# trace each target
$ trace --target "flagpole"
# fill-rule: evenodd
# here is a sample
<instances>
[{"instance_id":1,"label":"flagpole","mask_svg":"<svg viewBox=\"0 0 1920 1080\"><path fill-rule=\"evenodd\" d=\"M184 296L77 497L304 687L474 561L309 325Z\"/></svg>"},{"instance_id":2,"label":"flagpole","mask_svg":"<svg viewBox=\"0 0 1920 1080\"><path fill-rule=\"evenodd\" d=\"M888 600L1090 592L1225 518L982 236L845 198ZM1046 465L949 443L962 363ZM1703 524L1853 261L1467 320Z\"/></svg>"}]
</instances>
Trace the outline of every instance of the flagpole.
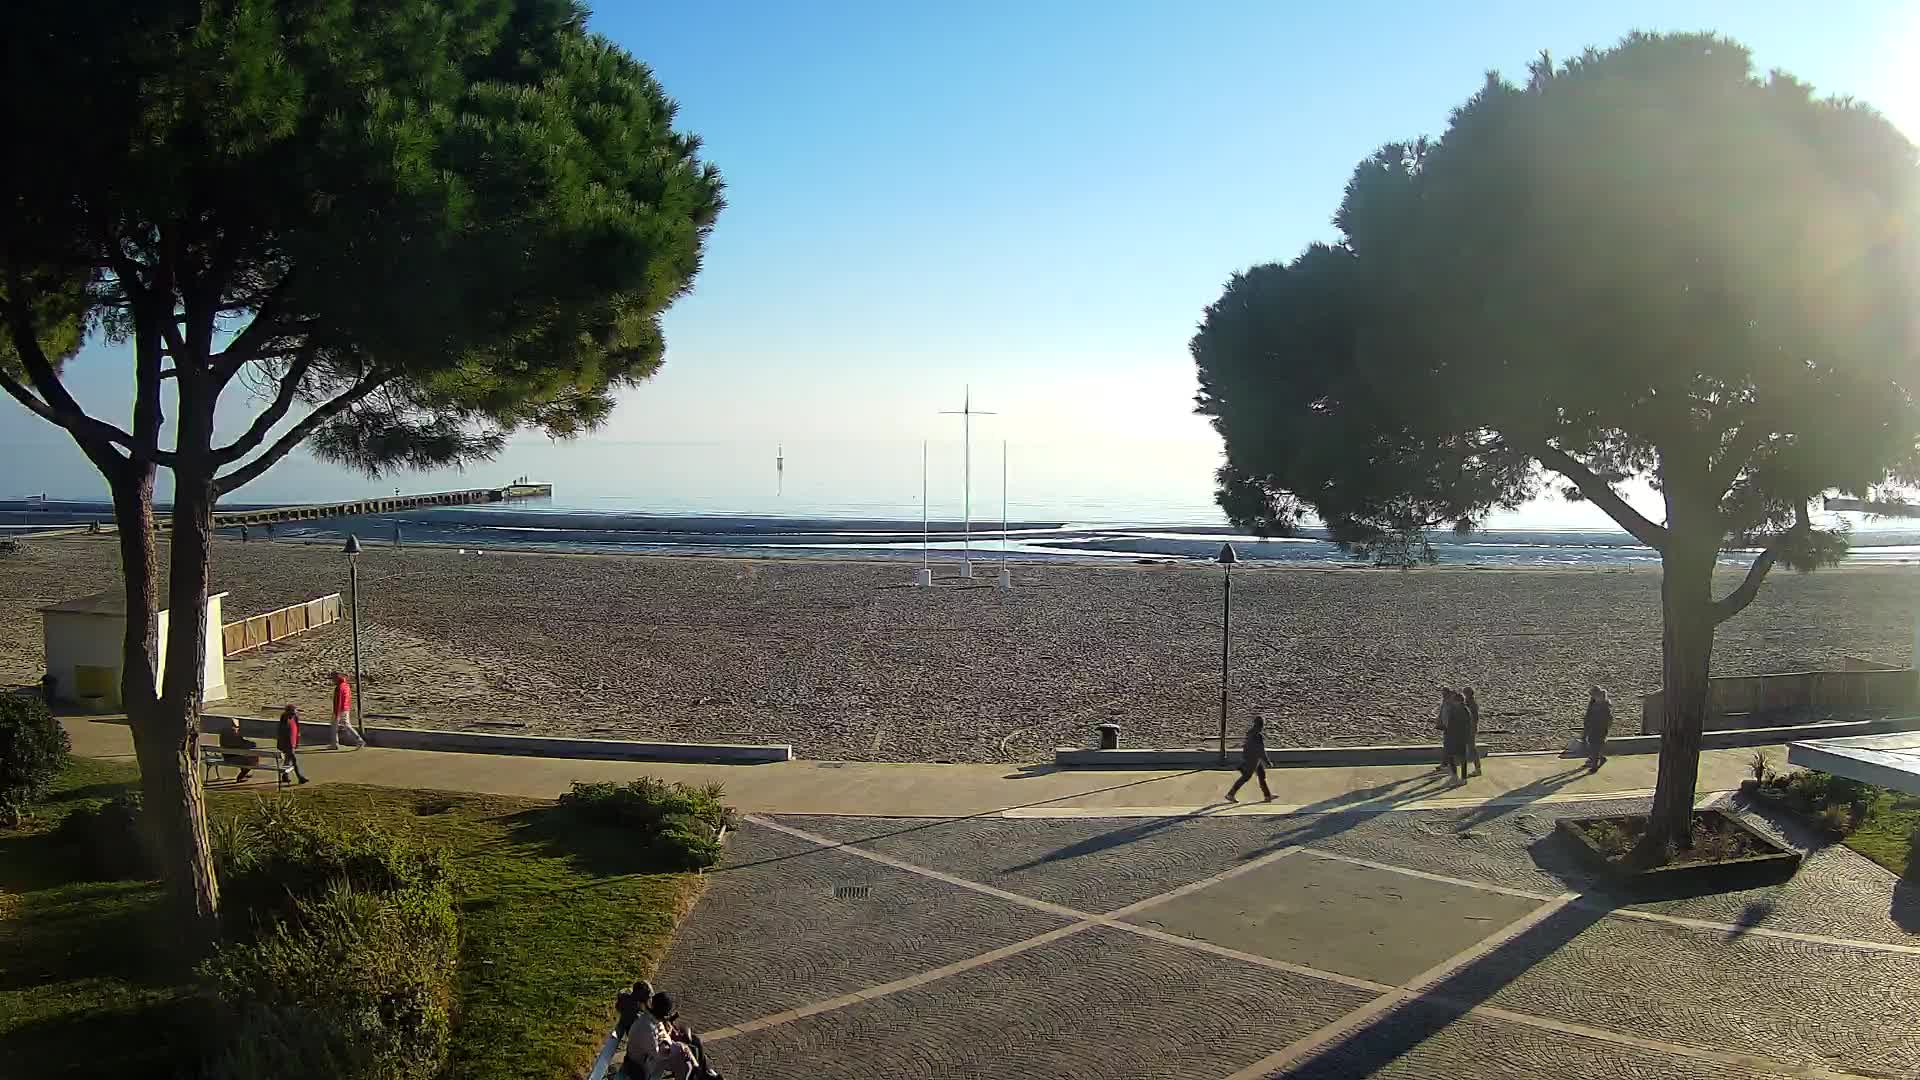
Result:
<instances>
[{"instance_id":1,"label":"flagpole","mask_svg":"<svg viewBox=\"0 0 1920 1080\"><path fill-rule=\"evenodd\" d=\"M922 498L923 520L923 569L930 571L930 543L928 509L928 442L923 439L923 464L922 475L923 485Z\"/></svg>"}]
</instances>

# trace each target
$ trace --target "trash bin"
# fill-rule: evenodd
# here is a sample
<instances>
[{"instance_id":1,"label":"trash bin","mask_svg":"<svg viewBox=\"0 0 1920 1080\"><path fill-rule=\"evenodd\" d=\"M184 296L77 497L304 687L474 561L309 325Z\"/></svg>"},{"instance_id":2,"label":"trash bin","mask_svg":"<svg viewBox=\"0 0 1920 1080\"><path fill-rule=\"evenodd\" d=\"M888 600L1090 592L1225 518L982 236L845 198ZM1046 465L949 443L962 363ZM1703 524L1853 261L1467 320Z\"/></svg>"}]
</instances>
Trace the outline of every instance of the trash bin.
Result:
<instances>
[{"instance_id":1,"label":"trash bin","mask_svg":"<svg viewBox=\"0 0 1920 1080\"><path fill-rule=\"evenodd\" d=\"M1117 724L1109 722L1098 725L1099 739L1099 750L1112 750L1117 749L1120 728Z\"/></svg>"}]
</instances>

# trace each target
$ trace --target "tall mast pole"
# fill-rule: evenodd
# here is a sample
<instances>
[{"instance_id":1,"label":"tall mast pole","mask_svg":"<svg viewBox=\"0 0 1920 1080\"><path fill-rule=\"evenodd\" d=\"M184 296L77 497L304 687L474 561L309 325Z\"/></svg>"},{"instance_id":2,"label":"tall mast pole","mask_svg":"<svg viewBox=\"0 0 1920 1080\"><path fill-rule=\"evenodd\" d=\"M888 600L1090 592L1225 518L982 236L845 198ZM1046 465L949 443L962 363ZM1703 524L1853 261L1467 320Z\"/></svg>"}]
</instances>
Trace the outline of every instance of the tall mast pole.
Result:
<instances>
[{"instance_id":1,"label":"tall mast pole","mask_svg":"<svg viewBox=\"0 0 1920 1080\"><path fill-rule=\"evenodd\" d=\"M971 562L971 459L970 450L971 420L974 415L995 415L989 411L971 409L970 388L968 384L963 399L963 409L958 411L943 411L943 415L961 415L963 419L963 505L964 509L963 538L964 553L962 577L970 579L972 575Z\"/></svg>"},{"instance_id":2,"label":"tall mast pole","mask_svg":"<svg viewBox=\"0 0 1920 1080\"><path fill-rule=\"evenodd\" d=\"M923 439L923 463L922 476L923 484L922 499L923 521L923 570L930 570L930 545L928 507L928 442Z\"/></svg>"}]
</instances>

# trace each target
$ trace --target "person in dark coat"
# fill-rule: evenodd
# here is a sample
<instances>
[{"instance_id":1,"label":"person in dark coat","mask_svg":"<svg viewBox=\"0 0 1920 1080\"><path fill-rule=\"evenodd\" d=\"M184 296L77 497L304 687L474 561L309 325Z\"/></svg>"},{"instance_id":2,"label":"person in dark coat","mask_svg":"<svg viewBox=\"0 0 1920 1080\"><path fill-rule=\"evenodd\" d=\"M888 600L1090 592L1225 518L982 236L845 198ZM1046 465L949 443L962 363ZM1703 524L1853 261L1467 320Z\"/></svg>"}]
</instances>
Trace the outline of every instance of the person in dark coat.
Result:
<instances>
[{"instance_id":1,"label":"person in dark coat","mask_svg":"<svg viewBox=\"0 0 1920 1080\"><path fill-rule=\"evenodd\" d=\"M1471 714L1465 703L1463 695L1449 688L1446 692L1440 714L1440 723L1443 735L1443 758L1445 769L1452 781L1463 783L1466 777L1466 743L1472 723Z\"/></svg>"},{"instance_id":2,"label":"person in dark coat","mask_svg":"<svg viewBox=\"0 0 1920 1080\"><path fill-rule=\"evenodd\" d=\"M300 719L297 709L289 704L283 710L279 718L276 740L276 745L301 785L310 782L300 768L297 757L300 733ZM281 776L281 782L285 782L284 772Z\"/></svg>"},{"instance_id":3,"label":"person in dark coat","mask_svg":"<svg viewBox=\"0 0 1920 1080\"><path fill-rule=\"evenodd\" d=\"M1478 733L1481 716L1480 708L1477 702L1474 688L1466 687L1462 692L1464 703L1470 714L1470 722L1465 747L1465 765L1470 765L1472 775L1477 776L1483 772L1478 744Z\"/></svg>"},{"instance_id":4,"label":"person in dark coat","mask_svg":"<svg viewBox=\"0 0 1920 1080\"><path fill-rule=\"evenodd\" d=\"M257 748L253 742L241 735L239 718L229 718L220 731L218 743L222 750L249 750ZM258 755L239 753L224 753L221 758L224 764L237 767L239 771L235 779L236 783L244 782L250 774L252 768L260 764Z\"/></svg>"},{"instance_id":5,"label":"person in dark coat","mask_svg":"<svg viewBox=\"0 0 1920 1080\"><path fill-rule=\"evenodd\" d=\"M1257 776L1266 801L1271 802L1274 798L1267 781L1266 770L1271 765L1267 757L1264 733L1264 717L1256 715L1243 742L1241 755L1240 776L1231 786L1225 797L1227 802L1237 802L1237 791L1250 779Z\"/></svg>"},{"instance_id":6,"label":"person in dark coat","mask_svg":"<svg viewBox=\"0 0 1920 1080\"><path fill-rule=\"evenodd\" d=\"M1605 753L1607 737L1614 717L1608 692L1602 687L1594 686L1591 690L1584 721L1583 738L1587 754L1586 766L1590 772L1596 772L1607 760Z\"/></svg>"}]
</instances>

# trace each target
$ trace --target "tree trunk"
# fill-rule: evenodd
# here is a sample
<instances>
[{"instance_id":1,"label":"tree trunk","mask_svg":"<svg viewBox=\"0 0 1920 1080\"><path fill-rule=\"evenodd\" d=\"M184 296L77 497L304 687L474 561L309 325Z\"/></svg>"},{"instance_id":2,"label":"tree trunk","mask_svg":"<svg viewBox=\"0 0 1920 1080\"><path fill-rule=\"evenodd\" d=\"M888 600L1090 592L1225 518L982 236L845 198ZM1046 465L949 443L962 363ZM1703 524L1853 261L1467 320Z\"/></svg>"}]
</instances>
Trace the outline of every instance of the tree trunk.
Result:
<instances>
[{"instance_id":1,"label":"tree trunk","mask_svg":"<svg viewBox=\"0 0 1920 1080\"><path fill-rule=\"evenodd\" d=\"M141 774L144 816L159 867L175 903L181 927L191 941L211 941L216 927L217 897L197 758L197 709L185 719L156 687L158 579L153 507L154 470L134 464L111 483L122 563L126 605L121 687L123 705L128 715ZM177 665L172 660L187 655L175 641L183 624L200 625L205 619L182 618L182 605L170 603L172 614L169 637L167 675L170 680L179 666L197 674L200 662Z\"/></svg>"},{"instance_id":2,"label":"tree trunk","mask_svg":"<svg viewBox=\"0 0 1920 1080\"><path fill-rule=\"evenodd\" d=\"M1718 548L1718 536L1683 536L1676 530L1663 557L1662 602L1663 626L1662 649L1664 722L1653 810L1643 852L1660 855L1668 845L1690 848L1701 739L1707 712L1711 653L1715 627L1712 599L1712 576Z\"/></svg>"},{"instance_id":3,"label":"tree trunk","mask_svg":"<svg viewBox=\"0 0 1920 1080\"><path fill-rule=\"evenodd\" d=\"M182 415L179 458L174 468L175 490L171 532L168 628L165 671L149 735L154 761L167 760L162 834L164 861L178 877L169 877L175 893L211 941L218 911L218 884L214 871L197 751L206 655L208 586L213 503L212 466L204 451L195 452L191 447L205 445L210 434L190 430L201 425Z\"/></svg>"}]
</instances>

